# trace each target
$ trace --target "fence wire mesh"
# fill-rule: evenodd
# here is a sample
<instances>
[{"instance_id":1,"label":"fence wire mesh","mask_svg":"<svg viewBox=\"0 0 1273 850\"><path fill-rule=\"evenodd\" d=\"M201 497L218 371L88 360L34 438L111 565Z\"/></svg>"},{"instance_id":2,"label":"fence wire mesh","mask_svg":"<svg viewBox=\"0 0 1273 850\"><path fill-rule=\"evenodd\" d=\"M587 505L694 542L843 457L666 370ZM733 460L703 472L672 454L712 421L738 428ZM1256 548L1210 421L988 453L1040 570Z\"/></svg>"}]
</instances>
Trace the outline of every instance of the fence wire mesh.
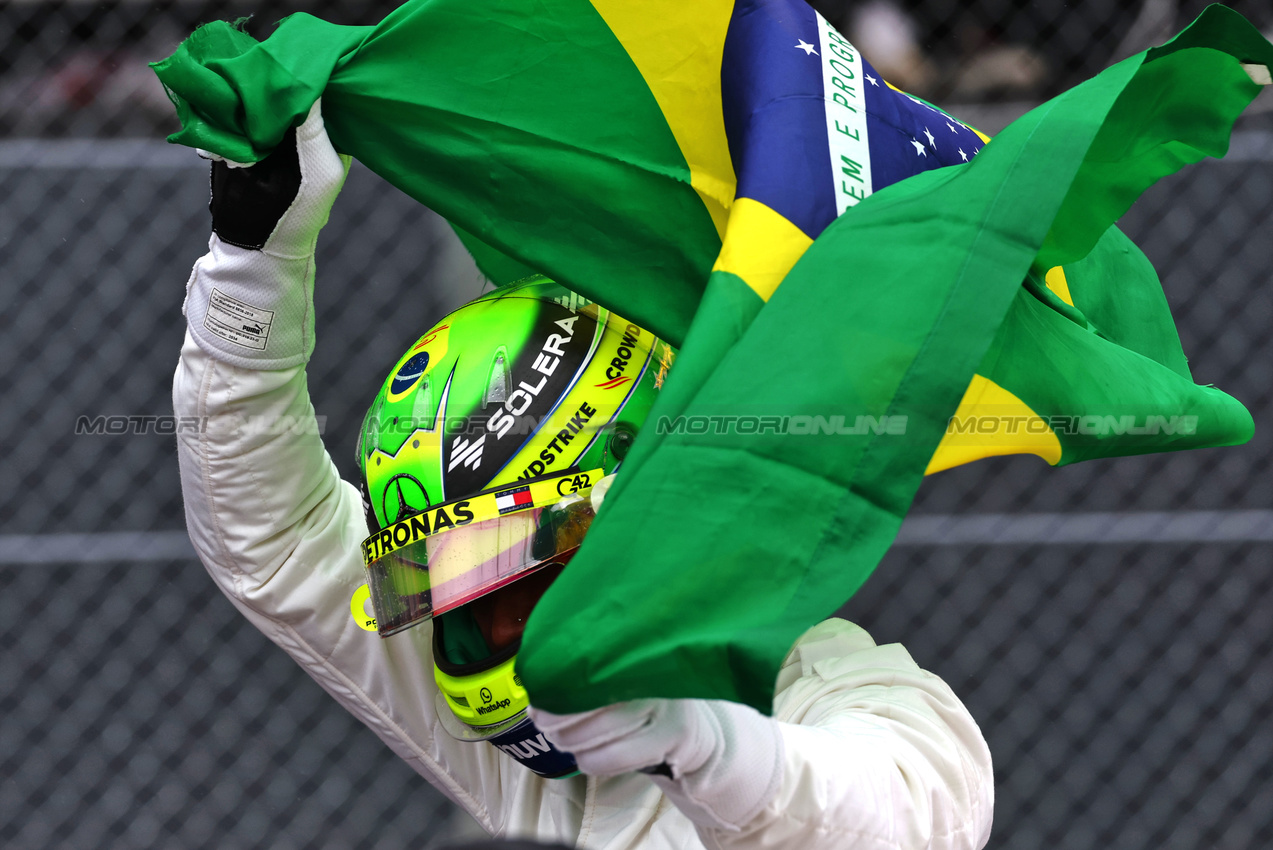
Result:
<instances>
[{"instance_id":1,"label":"fence wire mesh","mask_svg":"<svg viewBox=\"0 0 1273 850\"><path fill-rule=\"evenodd\" d=\"M249 30L262 37L283 14L303 10L343 23L375 23L394 4L321 2L24 2L0 4L0 447L0 705L0 845L7 847L434 847L470 829L451 804L407 768L238 615L187 553L173 439L161 427L182 332L182 285L208 237L206 164L159 139L176 127L171 106L144 63L168 54L198 22L254 14ZM948 523L983 520L971 537L907 534L844 612L883 641L900 641L958 691L983 726L995 758L999 797L991 848L1253 848L1273 844L1273 670L1273 475L1273 341L1273 298L1265 285L1273 241L1260 236L1273 216L1273 113L1263 97L1239 126L1229 160L1203 162L1153 188L1121 223L1158 267L1197 381L1215 383L1248 404L1259 426L1247 446L1047 468L1034 458L994 459L931 477L921 490L915 515ZM869 0L861 3L815 2L893 79L993 132L1032 104L1165 37L1201 10L1201 2L1095 0ZM483 285L444 222L356 165L319 245L318 347L308 375L335 462L351 479L354 432L379 381L405 343ZM1161 536L1111 532L1128 512L1153 512ZM120 424L120 433L76 434L76 420L101 416ZM1267 32L1273 25L1267 2L1233 4ZM1060 538L1028 532L1082 519L1082 530Z\"/></svg>"}]
</instances>

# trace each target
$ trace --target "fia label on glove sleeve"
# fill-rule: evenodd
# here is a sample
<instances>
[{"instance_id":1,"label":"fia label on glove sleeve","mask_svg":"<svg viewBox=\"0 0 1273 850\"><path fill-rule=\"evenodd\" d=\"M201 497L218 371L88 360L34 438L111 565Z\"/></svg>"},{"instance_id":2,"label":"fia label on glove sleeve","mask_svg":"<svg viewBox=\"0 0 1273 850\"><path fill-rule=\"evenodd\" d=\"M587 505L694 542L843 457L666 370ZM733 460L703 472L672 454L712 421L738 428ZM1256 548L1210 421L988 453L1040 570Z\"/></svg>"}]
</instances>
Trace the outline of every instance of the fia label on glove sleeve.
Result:
<instances>
[{"instance_id":1,"label":"fia label on glove sleeve","mask_svg":"<svg viewBox=\"0 0 1273 850\"><path fill-rule=\"evenodd\" d=\"M210 297L207 311L203 324L206 329L231 343L255 350L265 350L274 312L258 308L236 299L214 288Z\"/></svg>"}]
</instances>

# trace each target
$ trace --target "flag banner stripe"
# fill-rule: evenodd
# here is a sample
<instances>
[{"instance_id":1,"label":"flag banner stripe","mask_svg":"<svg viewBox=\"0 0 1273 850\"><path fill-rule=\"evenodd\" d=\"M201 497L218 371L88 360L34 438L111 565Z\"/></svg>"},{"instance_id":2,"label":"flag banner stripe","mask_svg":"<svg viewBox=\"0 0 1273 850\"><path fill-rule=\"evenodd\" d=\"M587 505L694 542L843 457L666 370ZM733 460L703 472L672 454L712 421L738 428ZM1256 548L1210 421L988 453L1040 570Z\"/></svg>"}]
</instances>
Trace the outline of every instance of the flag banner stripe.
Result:
<instances>
[{"instance_id":1,"label":"flag banner stripe","mask_svg":"<svg viewBox=\"0 0 1273 850\"><path fill-rule=\"evenodd\" d=\"M819 14L817 20L822 61L824 109L834 196L837 216L866 198L873 190L865 93L862 86L867 84L864 62L857 49Z\"/></svg>"}]
</instances>

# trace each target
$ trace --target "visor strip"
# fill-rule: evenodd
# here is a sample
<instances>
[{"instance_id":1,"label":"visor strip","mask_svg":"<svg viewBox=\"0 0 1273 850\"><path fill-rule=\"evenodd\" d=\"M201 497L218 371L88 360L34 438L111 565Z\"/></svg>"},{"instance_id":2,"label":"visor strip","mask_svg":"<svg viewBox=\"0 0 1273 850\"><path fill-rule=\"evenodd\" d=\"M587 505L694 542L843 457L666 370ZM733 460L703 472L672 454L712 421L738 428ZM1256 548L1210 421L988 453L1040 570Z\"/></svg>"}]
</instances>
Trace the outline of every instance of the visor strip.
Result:
<instances>
[{"instance_id":1,"label":"visor strip","mask_svg":"<svg viewBox=\"0 0 1273 850\"><path fill-rule=\"evenodd\" d=\"M368 537L362 542L362 555L366 566L391 553L435 534L457 527L478 523L505 515L553 505L564 497L589 489L604 476L604 470L599 468L582 472L567 472L519 485L503 487L468 498L447 502L395 523Z\"/></svg>"}]
</instances>

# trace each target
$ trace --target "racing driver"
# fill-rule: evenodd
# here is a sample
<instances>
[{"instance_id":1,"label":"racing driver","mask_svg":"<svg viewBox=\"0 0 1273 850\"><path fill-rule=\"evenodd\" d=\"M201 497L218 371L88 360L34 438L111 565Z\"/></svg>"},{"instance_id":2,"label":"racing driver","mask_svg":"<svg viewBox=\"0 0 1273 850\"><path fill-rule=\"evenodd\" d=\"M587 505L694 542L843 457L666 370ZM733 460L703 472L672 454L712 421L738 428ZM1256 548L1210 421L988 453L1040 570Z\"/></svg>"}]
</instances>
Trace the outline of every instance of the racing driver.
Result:
<instances>
[{"instance_id":1,"label":"racing driver","mask_svg":"<svg viewBox=\"0 0 1273 850\"><path fill-rule=\"evenodd\" d=\"M451 313L412 344L390 371L366 418L357 450L363 478L357 486L341 481L315 429L267 426L313 420L304 367L314 347L314 247L349 166L331 147L317 105L265 161L249 168L213 162L210 251L193 266L184 307L189 328L173 383L176 414L205 418L202 432L177 435L188 532L208 572L240 611L416 770L493 834L602 850L706 848L930 848L976 850L988 841L994 796L990 755L975 721L941 678L920 669L900 645L877 646L861 628L835 618L814 626L793 646L778 677L772 717L725 701L645 699L574 715L553 715L530 707L515 668L521 632L535 602L571 560L660 387L675 353L650 333L542 278L499 289Z\"/></svg>"}]
</instances>

